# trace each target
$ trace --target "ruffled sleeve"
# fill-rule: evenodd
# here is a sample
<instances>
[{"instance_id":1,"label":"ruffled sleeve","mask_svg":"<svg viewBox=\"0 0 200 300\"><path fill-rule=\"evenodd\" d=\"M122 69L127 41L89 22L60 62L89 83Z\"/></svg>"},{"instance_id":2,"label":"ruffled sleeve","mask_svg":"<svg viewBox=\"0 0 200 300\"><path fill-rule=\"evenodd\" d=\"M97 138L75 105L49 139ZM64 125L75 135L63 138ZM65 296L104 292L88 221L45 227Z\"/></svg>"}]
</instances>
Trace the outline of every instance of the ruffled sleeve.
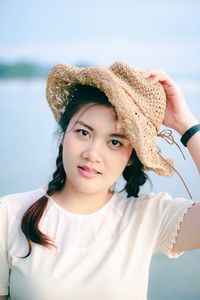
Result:
<instances>
[{"instance_id":1,"label":"ruffled sleeve","mask_svg":"<svg viewBox=\"0 0 200 300\"><path fill-rule=\"evenodd\" d=\"M0 197L0 295L8 295L9 289L9 267L7 251L7 237L8 225L8 221L7 204L6 197L2 197L1 199Z\"/></svg>"},{"instance_id":2,"label":"ruffled sleeve","mask_svg":"<svg viewBox=\"0 0 200 300\"><path fill-rule=\"evenodd\" d=\"M184 216L195 202L184 198L173 198L167 193L164 192L159 194L156 210L158 225L159 230L158 230L155 248L155 252L161 252L165 254L171 258L176 258L182 255L185 252L175 252L177 253L171 251L176 240L182 222L184 218Z\"/></svg>"}]
</instances>

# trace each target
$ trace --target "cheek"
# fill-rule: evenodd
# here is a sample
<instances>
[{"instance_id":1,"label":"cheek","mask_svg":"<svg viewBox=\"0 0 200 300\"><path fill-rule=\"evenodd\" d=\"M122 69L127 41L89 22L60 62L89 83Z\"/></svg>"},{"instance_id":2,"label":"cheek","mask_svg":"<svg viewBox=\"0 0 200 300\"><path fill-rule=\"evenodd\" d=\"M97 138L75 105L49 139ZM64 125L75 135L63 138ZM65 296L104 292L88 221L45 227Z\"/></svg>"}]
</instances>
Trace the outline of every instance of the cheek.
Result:
<instances>
[{"instance_id":1,"label":"cheek","mask_svg":"<svg viewBox=\"0 0 200 300\"><path fill-rule=\"evenodd\" d=\"M72 138L71 140L69 136L65 136L63 145L65 148L69 148L73 145L73 141Z\"/></svg>"},{"instance_id":2,"label":"cheek","mask_svg":"<svg viewBox=\"0 0 200 300\"><path fill-rule=\"evenodd\" d=\"M125 149L119 153L116 153L118 154L114 157L116 158L112 157L114 158L115 162L114 165L118 168L124 168L126 165L132 152L132 149ZM113 162L113 158L111 161Z\"/></svg>"},{"instance_id":3,"label":"cheek","mask_svg":"<svg viewBox=\"0 0 200 300\"><path fill-rule=\"evenodd\" d=\"M123 156L124 161L128 161L130 156L132 152L132 147L128 146L130 147L126 147L122 153L122 158Z\"/></svg>"},{"instance_id":4,"label":"cheek","mask_svg":"<svg viewBox=\"0 0 200 300\"><path fill-rule=\"evenodd\" d=\"M77 150L78 152L79 146L78 147L77 142L68 135L66 135L63 142L63 154L65 158L66 156L66 158L71 156L71 154L74 154Z\"/></svg>"}]
</instances>

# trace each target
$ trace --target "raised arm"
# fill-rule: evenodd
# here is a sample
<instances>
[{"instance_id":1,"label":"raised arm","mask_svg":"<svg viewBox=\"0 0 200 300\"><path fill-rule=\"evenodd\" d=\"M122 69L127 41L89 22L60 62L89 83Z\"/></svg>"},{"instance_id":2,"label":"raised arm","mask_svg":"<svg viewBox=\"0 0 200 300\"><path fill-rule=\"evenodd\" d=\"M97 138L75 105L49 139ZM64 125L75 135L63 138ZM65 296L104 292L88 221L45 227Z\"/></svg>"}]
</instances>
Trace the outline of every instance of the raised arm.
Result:
<instances>
[{"instance_id":1,"label":"raised arm","mask_svg":"<svg viewBox=\"0 0 200 300\"><path fill-rule=\"evenodd\" d=\"M141 72L145 78L149 80L153 83L160 82L165 90L167 97L167 104L165 113L165 117L163 121L163 125L170 127L178 132L181 136L190 128L195 125L199 124L199 120L195 118L189 108L183 95L181 90L173 80L161 70L152 70L147 72L141 71ZM172 250L174 252L180 252L200 248L200 202L196 202L188 211L184 217L175 243ZM189 139L187 144L187 148L200 174L200 131L198 131Z\"/></svg>"}]
</instances>

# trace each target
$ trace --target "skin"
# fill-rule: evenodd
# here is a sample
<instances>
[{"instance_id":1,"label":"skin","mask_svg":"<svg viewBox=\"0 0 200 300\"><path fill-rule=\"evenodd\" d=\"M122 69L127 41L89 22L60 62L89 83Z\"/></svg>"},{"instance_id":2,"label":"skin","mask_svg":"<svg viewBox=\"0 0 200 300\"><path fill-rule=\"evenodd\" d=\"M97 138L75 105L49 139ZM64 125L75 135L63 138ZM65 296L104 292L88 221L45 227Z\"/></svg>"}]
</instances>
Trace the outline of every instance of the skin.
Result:
<instances>
[{"instance_id":1,"label":"skin","mask_svg":"<svg viewBox=\"0 0 200 300\"><path fill-rule=\"evenodd\" d=\"M124 130L116 119L115 111L111 108L100 105L89 107L81 116L82 110L85 110L85 106L76 114L74 115L69 124L63 140L63 163L67 178L66 183L63 189L60 193L55 193L53 197L62 207L72 212L82 214L87 214L95 211L101 207L111 198L112 194L109 189L121 174L126 166L130 157L132 150L129 140L116 137L109 136L110 134L115 133L125 134ZM77 166L86 165L102 173L93 178L87 178L81 175ZM85 123L94 129L93 131L81 124L75 124L77 120ZM77 132L78 129L82 131Z\"/></svg>"}]
</instances>

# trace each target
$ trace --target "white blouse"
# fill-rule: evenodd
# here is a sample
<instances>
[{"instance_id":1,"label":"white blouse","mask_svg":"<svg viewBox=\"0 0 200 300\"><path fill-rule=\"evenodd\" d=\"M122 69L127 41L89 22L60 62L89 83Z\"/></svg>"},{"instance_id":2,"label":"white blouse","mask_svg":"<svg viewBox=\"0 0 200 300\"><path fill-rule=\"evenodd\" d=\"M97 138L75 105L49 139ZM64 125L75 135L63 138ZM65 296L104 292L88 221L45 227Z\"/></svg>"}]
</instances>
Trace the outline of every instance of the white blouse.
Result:
<instances>
[{"instance_id":1,"label":"white blouse","mask_svg":"<svg viewBox=\"0 0 200 300\"><path fill-rule=\"evenodd\" d=\"M194 202L183 198L172 199L170 195L164 192L156 194L151 193L143 195L137 198L131 197L127 198L125 195L115 192L106 204L98 210L89 214L77 214L66 210L59 205L50 197L46 208L39 225L39 229L53 240L57 248L49 248L33 243L31 255L23 259L17 257L27 255L28 249L28 243L21 229L21 218L28 207L45 194L47 190L43 187L39 189L28 192L6 195L0 199L0 295L9 295L9 300L103 300L146 300L147 296L149 269L152 255L156 252L162 252L171 258L179 256L184 253L170 253L184 215Z\"/></svg>"}]
</instances>

